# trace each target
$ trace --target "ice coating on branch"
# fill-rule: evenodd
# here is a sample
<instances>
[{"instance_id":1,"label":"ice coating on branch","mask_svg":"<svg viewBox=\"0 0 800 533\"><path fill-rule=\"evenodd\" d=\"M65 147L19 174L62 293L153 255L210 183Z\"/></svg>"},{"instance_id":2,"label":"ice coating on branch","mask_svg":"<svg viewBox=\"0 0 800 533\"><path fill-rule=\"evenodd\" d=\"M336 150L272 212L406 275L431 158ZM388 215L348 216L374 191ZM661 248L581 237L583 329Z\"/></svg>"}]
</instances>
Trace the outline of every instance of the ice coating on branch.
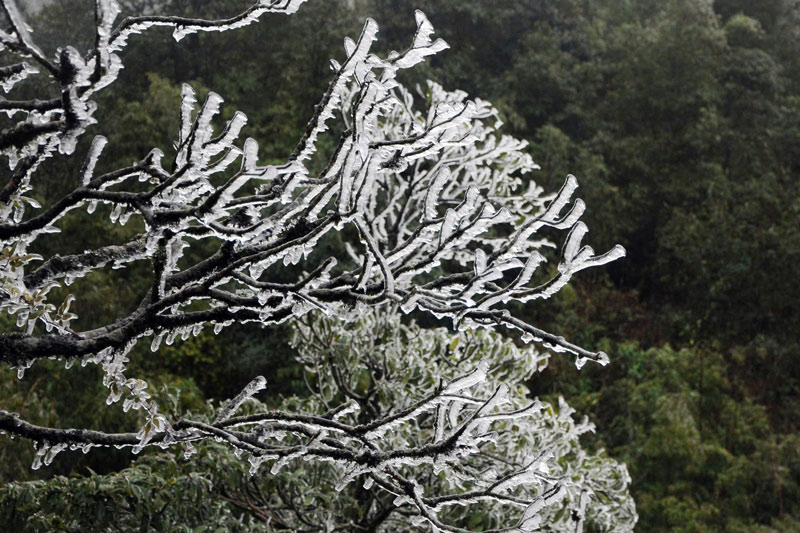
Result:
<instances>
[{"instance_id":1,"label":"ice coating on branch","mask_svg":"<svg viewBox=\"0 0 800 533\"><path fill-rule=\"evenodd\" d=\"M393 60L395 67L402 69L410 68L422 61L427 56L438 53L450 47L444 40L440 39L433 40L432 37L434 30L432 25L422 11L418 10L414 13L417 25L417 30L410 50L402 55Z\"/></svg>"},{"instance_id":2,"label":"ice coating on branch","mask_svg":"<svg viewBox=\"0 0 800 533\"><path fill-rule=\"evenodd\" d=\"M86 159L86 161L82 170L82 184L86 187L90 182L93 177L95 167L100 156L108 141L104 136L96 136L93 141Z\"/></svg>"},{"instance_id":3,"label":"ice coating on branch","mask_svg":"<svg viewBox=\"0 0 800 533\"><path fill-rule=\"evenodd\" d=\"M138 17L131 21L125 26L116 29L110 42L110 51L117 51L125 47L130 36L141 33L150 28L158 26L173 28L173 37L176 41L180 41L187 35L202 32L221 32L238 29L252 24L265 14L270 13L287 14L294 14L307 0L260 0L241 13L228 19L214 20L180 19L176 17Z\"/></svg>"},{"instance_id":4,"label":"ice coating on branch","mask_svg":"<svg viewBox=\"0 0 800 533\"><path fill-rule=\"evenodd\" d=\"M486 372L488 368L488 364L482 361L479 364L477 368L470 373L447 384L443 391L443 394L453 394L467 388L472 387L486 379Z\"/></svg>"},{"instance_id":5,"label":"ice coating on branch","mask_svg":"<svg viewBox=\"0 0 800 533\"><path fill-rule=\"evenodd\" d=\"M377 39L378 25L373 19L368 19L356 44L349 37L345 42L345 50L348 56L344 63L339 67L335 77L330 86L329 93L321 104L317 116L313 117L309 132L301 142L299 146L302 150L295 157L296 161L302 162L311 157L316 150L316 142L320 134L327 130L326 122L334 116L334 111L341 106L342 94L346 88L350 77L354 76L358 67L363 67L372 43Z\"/></svg>"},{"instance_id":6,"label":"ice coating on branch","mask_svg":"<svg viewBox=\"0 0 800 533\"><path fill-rule=\"evenodd\" d=\"M117 0L96 0L97 19L98 21L96 32L98 40L95 57L96 64L94 65L96 69L103 68L117 72L122 67L118 57L111 52L110 47L110 41L113 29L113 25L121 10Z\"/></svg>"},{"instance_id":7,"label":"ice coating on branch","mask_svg":"<svg viewBox=\"0 0 800 533\"><path fill-rule=\"evenodd\" d=\"M20 43L39 55L43 55L41 51L34 42L31 35L32 29L27 23L19 10L15 0L4 0L3 5L12 25L13 32L16 33Z\"/></svg>"},{"instance_id":8,"label":"ice coating on branch","mask_svg":"<svg viewBox=\"0 0 800 533\"><path fill-rule=\"evenodd\" d=\"M219 412L215 420L217 422L225 421L233 415L244 402L251 398L256 394L266 388L266 379L262 376L257 376L235 397Z\"/></svg>"},{"instance_id":9,"label":"ice coating on branch","mask_svg":"<svg viewBox=\"0 0 800 533\"><path fill-rule=\"evenodd\" d=\"M218 25L186 23L184 24L170 24L170 26L174 26L173 37L176 41L180 41L187 35L202 32L207 32L211 31L218 32L233 30L247 26L253 23L265 12L279 12L287 15L295 13L306 0L260 0L241 16L229 19L223 23ZM154 25L160 25L159 22L154 22ZM146 28L143 26L139 31Z\"/></svg>"},{"instance_id":10,"label":"ice coating on branch","mask_svg":"<svg viewBox=\"0 0 800 533\"><path fill-rule=\"evenodd\" d=\"M6 93L10 92L16 84L32 75L40 73L39 70L25 62L24 62L6 67L0 67L0 85ZM10 114L10 111L5 111Z\"/></svg>"}]
</instances>

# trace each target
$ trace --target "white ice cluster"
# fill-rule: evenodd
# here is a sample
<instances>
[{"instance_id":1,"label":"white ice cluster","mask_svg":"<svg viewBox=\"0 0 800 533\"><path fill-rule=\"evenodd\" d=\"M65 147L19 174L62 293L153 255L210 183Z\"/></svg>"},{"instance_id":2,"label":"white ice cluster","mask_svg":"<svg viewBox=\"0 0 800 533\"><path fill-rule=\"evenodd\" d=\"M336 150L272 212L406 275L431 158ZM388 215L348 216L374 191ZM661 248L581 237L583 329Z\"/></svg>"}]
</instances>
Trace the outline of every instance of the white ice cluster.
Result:
<instances>
[{"instance_id":1,"label":"white ice cluster","mask_svg":"<svg viewBox=\"0 0 800 533\"><path fill-rule=\"evenodd\" d=\"M398 314L385 309L367 312L350 325L333 318L319 317L296 325L293 343L305 368L310 397L283 402L284 411L304 413L293 419L256 408L254 413L238 419L237 429L257 437L248 453L253 473L265 462L271 464L270 476L258 474L267 488L280 485L262 505L275 521L300 529L304 524L325 532L341 529L357 514L360 524L379 523L375 531L460 531L476 515L490 518L482 527L503 531L580 531L585 521L601 531L632 531L637 515L628 488L630 481L626 468L600 453L591 454L581 448L578 437L594 428L587 420L574 421L574 411L561 398L557 405L529 399L530 391L521 384L547 365L548 356L531 346L520 347L490 330L460 332L403 325ZM319 486L319 478L327 479L335 491ZM300 502L286 497L294 492L306 495ZM363 486L370 496L359 495Z\"/></svg>"}]
</instances>

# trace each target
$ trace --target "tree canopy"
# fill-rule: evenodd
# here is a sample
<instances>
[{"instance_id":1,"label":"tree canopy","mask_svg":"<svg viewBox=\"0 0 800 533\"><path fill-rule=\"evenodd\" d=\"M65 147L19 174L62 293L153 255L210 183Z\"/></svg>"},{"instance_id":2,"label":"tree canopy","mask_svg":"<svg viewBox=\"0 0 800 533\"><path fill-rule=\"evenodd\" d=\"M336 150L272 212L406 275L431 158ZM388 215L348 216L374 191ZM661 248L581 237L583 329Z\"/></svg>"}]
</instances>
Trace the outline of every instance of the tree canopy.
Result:
<instances>
[{"instance_id":1,"label":"tree canopy","mask_svg":"<svg viewBox=\"0 0 800 533\"><path fill-rule=\"evenodd\" d=\"M291 155L330 77L329 58L344 62L341 37L358 35L367 16L381 23L374 47L381 57L406 48L415 30L414 9L422 9L451 48L397 75L414 96L417 110L425 109L428 78L448 90L465 89L465 100L490 99L507 134L528 141L530 153L542 169L520 176L556 192L570 171L579 177L592 244L604 252L620 241L628 251L627 259L581 273L547 302L509 303L513 317L565 337L574 345L608 353L613 364L601 370L591 363L578 372L567 358L550 357L547 370L533 374L527 384L532 396L557 406L559 395L598 427L580 440L588 454L605 447L609 456L628 465L642 531L792 531L798 528L800 473L797 427L798 397L796 303L798 112L800 10L795 0L554 1L312 0L290 17L276 16L232 32L188 34L176 44L169 29L154 28L128 41L118 81L95 94L95 120L70 157L52 157L41 166L31 199L47 207L72 190L93 134L109 139L97 164L98 175L138 162L154 147L168 148L180 127L181 84L189 82L201 102L212 88L228 100L212 123L218 132L239 108L249 118L245 132L259 142L259 166L281 164ZM157 358L148 355L148 341L132 348L127 374L145 379L158 405L176 405L175 413L199 413L237 395L255 374L268 376L268 387L258 397L272 408L288 397L306 397L306 372L287 342L292 330L283 324L266 330L233 324L216 334L209 328L182 342L162 343ZM99 368L76 366L65 374L57 362L44 359L27 370L22 380L5 367L0 380L5 409L43 427L101 427L110 432L135 432L143 421L137 414L98 408L108 395ZM59 303L82 286L80 297L70 305L78 331L131 312L154 281L148 266L133 263L120 270L102 269L69 287L52 289L48 296ZM1 472L10 489L26 491L25 480L81 473L102 484L123 480L132 458L124 449L96 453L64 452L40 470L30 471L31 445L7 440L0 445ZM111 207L100 203L94 215L75 209L58 222L63 234L41 234L29 252L47 257L130 240L142 229L134 215L126 226L108 223ZM62 0L26 17L44 57L57 62L57 48L69 44L83 53L94 46L94 13L84 0ZM246 2L125 0L120 16L162 13L209 18L230 17L248 7ZM145 452L134 461L138 479L187 481L184 460ZM335 150L341 124L322 139L310 169L319 174ZM39 98L47 90L34 75L16 84L14 99ZM337 253L338 240L325 237L316 245L326 256ZM425 327L441 326L434 315L413 312L414 321ZM279 266L280 283L292 283L299 270ZM430 273L432 279L454 266L446 263ZM3 332L15 332L14 319L4 321ZM358 234L344 232L344 239L358 245ZM543 229L544 237L560 243L556 233ZM476 520L473 529L490 527Z\"/></svg>"}]
</instances>

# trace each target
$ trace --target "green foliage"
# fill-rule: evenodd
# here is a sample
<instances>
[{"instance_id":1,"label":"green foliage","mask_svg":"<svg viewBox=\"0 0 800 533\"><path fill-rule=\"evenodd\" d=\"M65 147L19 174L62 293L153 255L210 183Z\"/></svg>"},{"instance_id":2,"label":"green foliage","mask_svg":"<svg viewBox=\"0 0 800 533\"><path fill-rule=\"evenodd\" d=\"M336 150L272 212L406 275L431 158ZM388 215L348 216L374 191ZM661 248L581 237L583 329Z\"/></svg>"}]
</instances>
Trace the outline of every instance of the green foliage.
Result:
<instances>
[{"instance_id":1,"label":"green foliage","mask_svg":"<svg viewBox=\"0 0 800 533\"><path fill-rule=\"evenodd\" d=\"M105 476L95 474L85 477L72 477L58 476L46 481L12 484L0 488L0 520L6 529L22 532L80 532L149 531L207 533L253 531L250 517L237 517L223 501L214 497L212 483L209 475L196 471L194 463L179 462L165 456L141 459L136 466Z\"/></svg>"},{"instance_id":2,"label":"green foliage","mask_svg":"<svg viewBox=\"0 0 800 533\"><path fill-rule=\"evenodd\" d=\"M598 388L589 375L572 398L572 403L598 421L599 432L597 446L607 447L612 456L623 459L630 468L633 481L632 489L640 515L639 527L645 531L750 531L759 526L772 524L779 517L798 516L800 496L800 435L773 433L766 408L750 399L732 367L745 362L732 362L719 353L700 349L675 350L668 346L642 350L635 342L607 347L616 357L611 381ZM560 370L561 379L575 379L566 371Z\"/></svg>"},{"instance_id":3,"label":"green foliage","mask_svg":"<svg viewBox=\"0 0 800 533\"><path fill-rule=\"evenodd\" d=\"M28 370L22 380L17 379L16 373L4 368L0 374L0 394L3 398L3 409L22 414L34 423L43 425L69 427L80 424L91 427L107 427L119 430L133 429L135 422L120 412L97 408L105 403L107 392L100 382L100 375L95 368L76 369L65 375L55 362L48 361ZM30 469L34 451L29 441L2 439L0 443L0 477L2 481L33 479L58 473L65 474L76 471L81 471L88 467L104 472L126 467L130 460L128 453L120 453L115 450L101 456L85 456L78 452L55 460L49 468L37 473Z\"/></svg>"},{"instance_id":4,"label":"green foliage","mask_svg":"<svg viewBox=\"0 0 800 533\"><path fill-rule=\"evenodd\" d=\"M4 368L0 374L0 394L3 398L3 408L12 412L17 412L33 423L51 427L85 427L116 431L134 431L141 425L135 414L105 408L108 389L103 386L99 370L94 367L81 368L79 364L67 374L60 368L61 364L54 361L48 361L37 365L26 371L21 380L16 373ZM129 451L109 449L102 453L84 454L79 451L70 451L55 459L51 466L35 471L29 469L35 452L29 441L2 439L0 445L0 482L43 478L58 474L85 473L90 470L102 473L112 472L128 466L133 458ZM164 409L174 413L205 409L203 395L190 377L172 375L162 367L158 373L146 373L151 393Z\"/></svg>"}]
</instances>

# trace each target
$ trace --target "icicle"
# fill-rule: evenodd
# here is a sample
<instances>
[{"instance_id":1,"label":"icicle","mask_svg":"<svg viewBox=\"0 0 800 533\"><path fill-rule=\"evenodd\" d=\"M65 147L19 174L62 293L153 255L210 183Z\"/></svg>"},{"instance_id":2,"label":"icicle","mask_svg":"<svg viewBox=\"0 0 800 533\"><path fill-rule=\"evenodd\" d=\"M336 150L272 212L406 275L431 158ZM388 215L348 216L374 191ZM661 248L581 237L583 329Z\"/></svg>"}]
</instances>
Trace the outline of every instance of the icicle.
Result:
<instances>
[{"instance_id":1,"label":"icicle","mask_svg":"<svg viewBox=\"0 0 800 533\"><path fill-rule=\"evenodd\" d=\"M249 472L250 476L254 476L257 472L261 465L265 460L263 456L256 455L251 455L248 461L250 464Z\"/></svg>"},{"instance_id":2,"label":"icicle","mask_svg":"<svg viewBox=\"0 0 800 533\"><path fill-rule=\"evenodd\" d=\"M44 457L49 453L50 447L48 441L44 441L36 443L36 450L33 461L31 465L31 469L38 470L42 466Z\"/></svg>"},{"instance_id":3,"label":"icicle","mask_svg":"<svg viewBox=\"0 0 800 533\"><path fill-rule=\"evenodd\" d=\"M153 337L153 339L151 343L151 351L154 352L158 351L159 348L163 338L164 338L165 334L166 333L162 332Z\"/></svg>"}]
</instances>

